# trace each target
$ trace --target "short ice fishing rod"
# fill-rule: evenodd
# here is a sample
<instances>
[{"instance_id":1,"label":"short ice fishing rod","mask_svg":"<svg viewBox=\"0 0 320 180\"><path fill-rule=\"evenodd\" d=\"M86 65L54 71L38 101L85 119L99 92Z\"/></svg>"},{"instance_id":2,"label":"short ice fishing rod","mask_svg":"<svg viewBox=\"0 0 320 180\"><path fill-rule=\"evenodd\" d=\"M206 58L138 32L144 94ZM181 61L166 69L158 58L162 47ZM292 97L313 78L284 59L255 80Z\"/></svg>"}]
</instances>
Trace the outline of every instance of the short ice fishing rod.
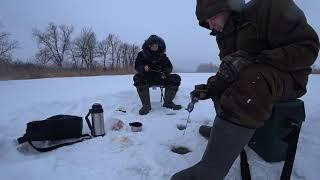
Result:
<instances>
[{"instance_id":1,"label":"short ice fishing rod","mask_svg":"<svg viewBox=\"0 0 320 180\"><path fill-rule=\"evenodd\" d=\"M185 129L183 135L184 135L188 125L190 117L190 115L194 108L195 103L199 102L198 101L198 98L192 98L190 103L188 105L186 109L184 110L187 110L189 112L187 120L185 127Z\"/></svg>"}]
</instances>

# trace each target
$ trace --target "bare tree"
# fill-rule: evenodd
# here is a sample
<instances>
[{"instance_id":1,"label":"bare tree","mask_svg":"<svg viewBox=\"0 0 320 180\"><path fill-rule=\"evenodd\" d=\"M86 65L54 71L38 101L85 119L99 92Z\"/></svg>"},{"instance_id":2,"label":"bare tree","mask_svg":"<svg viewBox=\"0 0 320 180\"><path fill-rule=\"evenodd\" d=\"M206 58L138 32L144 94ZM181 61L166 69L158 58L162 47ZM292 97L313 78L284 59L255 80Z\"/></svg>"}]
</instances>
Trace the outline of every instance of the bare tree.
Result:
<instances>
[{"instance_id":1,"label":"bare tree","mask_svg":"<svg viewBox=\"0 0 320 180\"><path fill-rule=\"evenodd\" d=\"M116 68L120 68L119 69L122 67L121 62L121 61L123 57L123 49L122 51L123 47L123 44L120 40L119 43L117 43L115 48L116 52L115 51L116 59Z\"/></svg>"},{"instance_id":2,"label":"bare tree","mask_svg":"<svg viewBox=\"0 0 320 180\"><path fill-rule=\"evenodd\" d=\"M114 69L116 61L116 53L118 46L120 42L120 40L118 36L114 34L109 34L107 38L107 41L110 47L110 51L111 59L110 58L111 64L111 69Z\"/></svg>"},{"instance_id":3,"label":"bare tree","mask_svg":"<svg viewBox=\"0 0 320 180\"><path fill-rule=\"evenodd\" d=\"M131 44L129 48L129 53L128 58L129 66L132 67L134 66L135 60L140 50L139 46L135 45L136 44Z\"/></svg>"},{"instance_id":4,"label":"bare tree","mask_svg":"<svg viewBox=\"0 0 320 180\"><path fill-rule=\"evenodd\" d=\"M69 50L70 50L71 40L71 35L73 31L73 27L72 26L62 25L59 26L53 23L49 23L48 26L45 31L41 31L37 29L33 29L33 36L35 39L38 45L39 51L38 53L45 52L50 54L51 59L58 67L62 67L63 63L65 60Z\"/></svg>"},{"instance_id":5,"label":"bare tree","mask_svg":"<svg viewBox=\"0 0 320 180\"><path fill-rule=\"evenodd\" d=\"M122 51L121 55L122 54L121 60L122 58L122 64L124 68L128 67L129 63L129 52L130 44L127 43L123 43L122 46L121 51Z\"/></svg>"},{"instance_id":6,"label":"bare tree","mask_svg":"<svg viewBox=\"0 0 320 180\"><path fill-rule=\"evenodd\" d=\"M18 48L18 42L15 40L10 39L10 34L6 32L2 32L1 30L0 35L0 62L10 61L13 51Z\"/></svg>"},{"instance_id":7,"label":"bare tree","mask_svg":"<svg viewBox=\"0 0 320 180\"><path fill-rule=\"evenodd\" d=\"M42 65L46 65L51 61L52 61L53 58L51 54L49 49L47 48L42 48L44 49L40 49L39 52L36 53L35 58L36 63L38 63Z\"/></svg>"},{"instance_id":8,"label":"bare tree","mask_svg":"<svg viewBox=\"0 0 320 180\"><path fill-rule=\"evenodd\" d=\"M108 38L105 38L105 39L98 43L97 48L97 52L98 56L103 58L103 68L106 69L106 65L107 57L110 52L110 44L108 42Z\"/></svg>"},{"instance_id":9,"label":"bare tree","mask_svg":"<svg viewBox=\"0 0 320 180\"><path fill-rule=\"evenodd\" d=\"M77 51L77 47L75 46L75 42L73 42L71 46L71 50L70 48L71 54L71 60L73 68L78 69L82 70L81 69L83 68L83 64L80 64L82 63L78 61L81 61L80 57L78 55Z\"/></svg>"},{"instance_id":10,"label":"bare tree","mask_svg":"<svg viewBox=\"0 0 320 180\"><path fill-rule=\"evenodd\" d=\"M108 57L109 57L110 63L110 67L111 69L118 68L126 68L132 66L133 66L136 57L139 51L139 47L137 45L126 43L121 41L117 35L113 34L109 34L105 39L98 44L97 53L100 55L98 56L103 58L104 69L105 67L106 69L106 62Z\"/></svg>"},{"instance_id":11,"label":"bare tree","mask_svg":"<svg viewBox=\"0 0 320 180\"><path fill-rule=\"evenodd\" d=\"M83 28L79 37L75 39L74 43L74 47L72 51L73 53L73 57L81 60L81 64L80 67L83 68L83 64L85 63L87 68L92 69L94 69L94 59L99 56L97 53L97 41L95 32L93 32L93 30L89 28Z\"/></svg>"}]
</instances>

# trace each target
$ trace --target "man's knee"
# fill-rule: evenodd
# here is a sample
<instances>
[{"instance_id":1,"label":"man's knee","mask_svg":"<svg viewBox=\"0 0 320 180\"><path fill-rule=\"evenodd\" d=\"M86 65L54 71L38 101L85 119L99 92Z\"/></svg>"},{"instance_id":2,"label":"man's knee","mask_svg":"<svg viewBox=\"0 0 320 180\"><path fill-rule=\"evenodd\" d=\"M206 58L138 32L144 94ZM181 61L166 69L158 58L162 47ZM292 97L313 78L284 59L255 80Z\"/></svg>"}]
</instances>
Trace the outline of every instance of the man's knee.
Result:
<instances>
[{"instance_id":1,"label":"man's knee","mask_svg":"<svg viewBox=\"0 0 320 180\"><path fill-rule=\"evenodd\" d=\"M134 86L138 87L139 86L143 86L147 85L147 81L145 77L144 77L140 74L136 74L133 76Z\"/></svg>"},{"instance_id":2,"label":"man's knee","mask_svg":"<svg viewBox=\"0 0 320 180\"><path fill-rule=\"evenodd\" d=\"M252 70L245 72L242 77L241 75L239 80L226 89L222 95L220 101L223 112L227 114L232 117L230 121L237 121L238 124L252 128L257 128L263 126L264 122L271 116L273 103L273 98L269 89L268 84L262 76L260 69L252 69Z\"/></svg>"},{"instance_id":3,"label":"man's knee","mask_svg":"<svg viewBox=\"0 0 320 180\"><path fill-rule=\"evenodd\" d=\"M177 74L172 74L168 75L165 82L165 86L180 86L181 82L181 77Z\"/></svg>"}]
</instances>

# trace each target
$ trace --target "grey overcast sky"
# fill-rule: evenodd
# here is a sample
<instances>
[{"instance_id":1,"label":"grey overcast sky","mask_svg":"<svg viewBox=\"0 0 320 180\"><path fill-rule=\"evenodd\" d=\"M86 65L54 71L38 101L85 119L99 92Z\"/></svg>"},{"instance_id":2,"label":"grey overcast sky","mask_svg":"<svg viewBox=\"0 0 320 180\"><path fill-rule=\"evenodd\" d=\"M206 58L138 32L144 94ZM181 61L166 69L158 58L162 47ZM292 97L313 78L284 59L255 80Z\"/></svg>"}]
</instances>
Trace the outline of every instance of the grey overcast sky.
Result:
<instances>
[{"instance_id":1,"label":"grey overcast sky","mask_svg":"<svg viewBox=\"0 0 320 180\"><path fill-rule=\"evenodd\" d=\"M0 13L0 22L4 25L4 29L12 34L13 38L19 41L21 48L15 52L16 57L23 59L33 56L36 50L35 42L32 39L32 28L44 29L49 22L53 22L57 24L62 24L73 25L75 28L74 36L77 35L82 27L91 27L96 33L100 40L110 33L118 34L123 41L134 43L141 45L145 39L151 34L156 34L164 38L167 44L167 53L173 63L177 69L190 70L194 70L199 63L204 62L208 62L219 63L217 54L218 50L214 38L209 36L209 31L199 27L195 14L196 0L95 0L1 0ZM296 0L298 5L304 10L309 21L319 34L320 30L320 0Z\"/></svg>"}]
</instances>

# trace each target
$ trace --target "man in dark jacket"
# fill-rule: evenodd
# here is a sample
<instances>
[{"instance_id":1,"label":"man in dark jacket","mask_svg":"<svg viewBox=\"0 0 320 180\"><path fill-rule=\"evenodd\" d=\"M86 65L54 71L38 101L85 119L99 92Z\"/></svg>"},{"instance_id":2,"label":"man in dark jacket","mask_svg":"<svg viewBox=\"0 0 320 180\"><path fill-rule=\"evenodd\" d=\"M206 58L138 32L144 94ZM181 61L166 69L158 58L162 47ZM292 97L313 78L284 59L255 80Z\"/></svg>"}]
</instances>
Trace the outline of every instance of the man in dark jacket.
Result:
<instances>
[{"instance_id":1,"label":"man in dark jacket","mask_svg":"<svg viewBox=\"0 0 320 180\"><path fill-rule=\"evenodd\" d=\"M142 115L148 114L151 109L150 100L149 87L154 86L164 86L165 90L164 100L163 107L169 108L174 110L178 110L182 108L181 105L176 105L173 101L180 85L181 79L179 75L175 74L171 74L172 70L172 65L169 59L165 54L166 48L165 43L163 39L155 35L151 35L144 43L142 47L143 51L139 52L135 62L135 69L138 73L134 75L133 79L134 81L134 86L136 86L140 99L142 103L142 107L139 111L139 114Z\"/></svg>"},{"instance_id":2,"label":"man in dark jacket","mask_svg":"<svg viewBox=\"0 0 320 180\"><path fill-rule=\"evenodd\" d=\"M252 0L246 5L243 0L197 0L197 6L196 13L200 26L212 30L211 35L215 36L220 50L221 63L217 74L208 79L207 84L197 85L191 95L193 99L202 100L211 98L214 102L216 110L216 117L212 127L202 126L199 130L200 134L209 138L206 150L199 163L174 175L171 180L220 180L224 178L235 160L243 148L249 141L257 128L263 126L265 121L271 116L273 104L277 101L295 99L305 95L308 76L311 72L311 66L317 58L319 50L319 40L317 34L307 22L303 12L297 6L293 0Z\"/></svg>"}]
</instances>

